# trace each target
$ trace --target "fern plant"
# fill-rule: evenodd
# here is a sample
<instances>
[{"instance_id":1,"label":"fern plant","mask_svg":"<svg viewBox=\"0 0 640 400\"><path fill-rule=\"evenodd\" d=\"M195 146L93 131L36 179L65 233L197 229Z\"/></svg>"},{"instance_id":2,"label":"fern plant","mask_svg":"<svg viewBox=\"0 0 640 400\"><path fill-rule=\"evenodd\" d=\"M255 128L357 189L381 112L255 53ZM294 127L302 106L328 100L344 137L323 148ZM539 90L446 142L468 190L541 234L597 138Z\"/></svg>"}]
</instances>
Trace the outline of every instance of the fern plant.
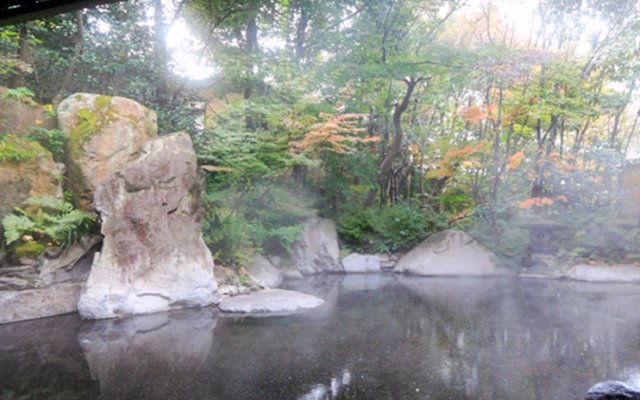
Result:
<instances>
[{"instance_id":1,"label":"fern plant","mask_svg":"<svg viewBox=\"0 0 640 400\"><path fill-rule=\"evenodd\" d=\"M3 217L2 224L6 243L15 247L22 242L34 241L48 245L67 247L89 234L97 233L99 226L96 216L76 209L69 203L58 199L52 196L31 197L24 201L21 206L14 209L14 213Z\"/></svg>"}]
</instances>

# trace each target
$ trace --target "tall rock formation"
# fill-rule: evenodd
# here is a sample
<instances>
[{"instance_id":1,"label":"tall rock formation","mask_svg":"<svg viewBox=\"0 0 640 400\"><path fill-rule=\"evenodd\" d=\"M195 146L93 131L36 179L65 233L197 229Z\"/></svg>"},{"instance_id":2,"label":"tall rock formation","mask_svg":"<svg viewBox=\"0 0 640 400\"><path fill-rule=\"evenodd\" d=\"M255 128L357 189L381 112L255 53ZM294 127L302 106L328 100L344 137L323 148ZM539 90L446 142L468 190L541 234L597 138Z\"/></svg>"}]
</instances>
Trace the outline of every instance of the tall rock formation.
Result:
<instances>
[{"instance_id":1,"label":"tall rock formation","mask_svg":"<svg viewBox=\"0 0 640 400\"><path fill-rule=\"evenodd\" d=\"M112 174L98 186L95 196L95 205L102 218L103 249L95 258L87 284L78 304L78 310L84 318L97 319L163 311L179 308L205 306L217 302L217 287L213 275L213 259L203 240L201 229L203 210L201 197L202 183L190 137L182 132L151 140L142 145L140 157L119 171Z\"/></svg>"}]
</instances>

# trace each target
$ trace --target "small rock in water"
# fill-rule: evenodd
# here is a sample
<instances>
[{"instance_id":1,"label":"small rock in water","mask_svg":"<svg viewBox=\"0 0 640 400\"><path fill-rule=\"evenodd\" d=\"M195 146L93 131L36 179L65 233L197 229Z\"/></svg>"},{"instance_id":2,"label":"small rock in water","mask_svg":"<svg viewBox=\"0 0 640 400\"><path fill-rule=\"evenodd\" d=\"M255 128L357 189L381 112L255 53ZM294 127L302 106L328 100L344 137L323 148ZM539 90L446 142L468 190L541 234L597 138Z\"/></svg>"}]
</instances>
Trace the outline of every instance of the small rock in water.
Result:
<instances>
[{"instance_id":1,"label":"small rock in water","mask_svg":"<svg viewBox=\"0 0 640 400\"><path fill-rule=\"evenodd\" d=\"M617 381L606 381L597 384L590 388L584 400L640 400L640 389L632 387L623 382Z\"/></svg>"}]
</instances>

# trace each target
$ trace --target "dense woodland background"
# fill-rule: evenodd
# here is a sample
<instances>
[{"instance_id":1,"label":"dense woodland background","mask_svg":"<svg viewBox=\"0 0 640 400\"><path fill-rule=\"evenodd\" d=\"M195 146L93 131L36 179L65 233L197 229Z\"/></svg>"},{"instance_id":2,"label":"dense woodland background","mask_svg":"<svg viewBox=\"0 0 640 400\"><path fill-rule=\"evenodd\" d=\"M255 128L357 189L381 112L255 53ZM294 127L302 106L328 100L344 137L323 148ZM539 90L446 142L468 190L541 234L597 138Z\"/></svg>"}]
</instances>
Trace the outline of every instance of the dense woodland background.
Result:
<instances>
[{"instance_id":1,"label":"dense woodland background","mask_svg":"<svg viewBox=\"0 0 640 400\"><path fill-rule=\"evenodd\" d=\"M529 234L517 225L531 219L549 218L569 225L559 239L561 257L633 262L640 257L637 223L619 208L618 176L637 149L639 106L636 89L640 75L640 10L636 0L529 0L531 14L516 22L505 18L500 2L465 2L461 0L256 0L234 1L202 0L142 0L116 3L0 29L0 84L12 88L11 95L30 97L51 107L76 91L129 97L158 112L160 134L186 130L192 135L201 164L207 172L205 236L219 264L241 268L255 252L287 252L305 219L317 212L337 222L344 251L401 252L436 231L451 227L468 231L512 265L521 268ZM198 43L191 50L215 67L215 75L199 82L177 74L166 36L177 21L185 21ZM39 139L56 154L65 147L59 131L42 132Z\"/></svg>"}]
</instances>

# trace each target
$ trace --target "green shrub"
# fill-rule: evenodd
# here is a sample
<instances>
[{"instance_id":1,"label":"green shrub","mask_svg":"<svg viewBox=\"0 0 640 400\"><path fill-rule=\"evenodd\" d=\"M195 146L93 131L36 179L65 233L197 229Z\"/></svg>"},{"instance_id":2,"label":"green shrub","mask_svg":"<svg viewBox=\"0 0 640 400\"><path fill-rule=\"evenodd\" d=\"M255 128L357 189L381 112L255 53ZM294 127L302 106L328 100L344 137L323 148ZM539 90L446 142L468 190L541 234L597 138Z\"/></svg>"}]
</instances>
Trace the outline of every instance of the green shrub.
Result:
<instances>
[{"instance_id":1,"label":"green shrub","mask_svg":"<svg viewBox=\"0 0 640 400\"><path fill-rule=\"evenodd\" d=\"M618 263L637 260L640 256L640 230L635 222L622 219L617 215L616 210L606 207L599 209L586 211L578 210L572 210L561 218L569 228L558 233L556 241L559 248L559 255L581 260L604 260Z\"/></svg>"},{"instance_id":2,"label":"green shrub","mask_svg":"<svg viewBox=\"0 0 640 400\"><path fill-rule=\"evenodd\" d=\"M73 208L72 204L61 201L52 196L31 197L24 201L21 207L16 207L13 214L6 215L2 221L5 240L13 254L19 257L19 252L27 252L31 255L40 247L30 243L36 243L45 246L69 246L89 234L98 233L99 225L96 216Z\"/></svg>"},{"instance_id":3,"label":"green shrub","mask_svg":"<svg viewBox=\"0 0 640 400\"><path fill-rule=\"evenodd\" d=\"M26 87L18 87L16 88L7 88L4 92L0 97L0 99L7 99L14 98L24 100L28 99L32 99L35 95L31 90Z\"/></svg>"},{"instance_id":4,"label":"green shrub","mask_svg":"<svg viewBox=\"0 0 640 400\"><path fill-rule=\"evenodd\" d=\"M264 183L245 187L235 185L222 190L217 184L210 184L205 197L207 212L203 226L203 231L206 243L210 246L216 259L224 265L235 267L245 266L255 252L265 252L287 256L302 229L301 222L315 213L308 197L299 195L285 185Z\"/></svg>"},{"instance_id":5,"label":"green shrub","mask_svg":"<svg viewBox=\"0 0 640 400\"><path fill-rule=\"evenodd\" d=\"M9 134L0 134L0 162L20 162L29 160L35 158L39 154L46 151L42 146L35 141Z\"/></svg>"},{"instance_id":6,"label":"green shrub","mask_svg":"<svg viewBox=\"0 0 640 400\"><path fill-rule=\"evenodd\" d=\"M13 252L17 258L35 259L45 250L45 245L41 243L35 242L24 242L19 244L14 248Z\"/></svg>"},{"instance_id":7,"label":"green shrub","mask_svg":"<svg viewBox=\"0 0 640 400\"><path fill-rule=\"evenodd\" d=\"M447 228L447 221L445 215L426 210L417 205L397 204L395 205L376 208L355 208L348 210L340 215L338 221L338 227L340 238L357 251L382 252L404 250L408 249L424 238L436 232Z\"/></svg>"},{"instance_id":8,"label":"green shrub","mask_svg":"<svg viewBox=\"0 0 640 400\"><path fill-rule=\"evenodd\" d=\"M38 142L47 150L51 151L54 160L58 162L64 162L65 154L66 137L64 132L57 129L49 130L41 128L36 128L29 134L24 136L25 137Z\"/></svg>"}]
</instances>

